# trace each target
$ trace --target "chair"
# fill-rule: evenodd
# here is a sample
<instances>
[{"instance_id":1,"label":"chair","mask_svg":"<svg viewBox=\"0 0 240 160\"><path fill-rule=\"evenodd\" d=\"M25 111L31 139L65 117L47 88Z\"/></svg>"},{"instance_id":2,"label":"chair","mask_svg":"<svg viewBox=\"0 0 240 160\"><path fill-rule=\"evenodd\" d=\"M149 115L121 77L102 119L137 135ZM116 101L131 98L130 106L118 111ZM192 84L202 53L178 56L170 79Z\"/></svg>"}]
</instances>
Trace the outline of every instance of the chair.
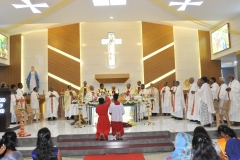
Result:
<instances>
[{"instance_id":1,"label":"chair","mask_svg":"<svg viewBox=\"0 0 240 160\"><path fill-rule=\"evenodd\" d=\"M42 120L41 119L41 113L39 108L32 108L30 104L26 104L27 107L30 113L31 112L34 116L33 117L37 116L36 117L36 121L38 124L38 119Z\"/></svg>"},{"instance_id":2,"label":"chair","mask_svg":"<svg viewBox=\"0 0 240 160\"><path fill-rule=\"evenodd\" d=\"M223 117L225 117L225 119L226 119L229 126L231 126L231 124L229 118L229 112L231 104L231 100L225 100L222 107L218 107L221 109L220 114L220 118L222 123L224 124Z\"/></svg>"},{"instance_id":3,"label":"chair","mask_svg":"<svg viewBox=\"0 0 240 160\"><path fill-rule=\"evenodd\" d=\"M216 112L214 115L216 116L216 122L217 128L220 124L220 111L219 102L216 100L214 100L213 103L214 104L214 108Z\"/></svg>"}]
</instances>

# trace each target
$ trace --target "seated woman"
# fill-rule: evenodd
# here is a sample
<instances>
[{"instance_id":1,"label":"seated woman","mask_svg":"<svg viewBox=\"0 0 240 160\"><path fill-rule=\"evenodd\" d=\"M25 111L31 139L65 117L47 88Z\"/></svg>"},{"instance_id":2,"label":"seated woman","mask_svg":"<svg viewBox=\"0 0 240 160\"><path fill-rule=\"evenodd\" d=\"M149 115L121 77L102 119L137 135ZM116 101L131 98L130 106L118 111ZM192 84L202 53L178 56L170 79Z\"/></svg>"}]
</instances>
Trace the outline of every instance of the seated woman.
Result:
<instances>
[{"instance_id":1,"label":"seated woman","mask_svg":"<svg viewBox=\"0 0 240 160\"><path fill-rule=\"evenodd\" d=\"M196 133L200 133L204 134L210 139L209 135L203 127L199 126L194 129L193 136L192 135L182 132L178 133L176 136L174 144L175 144L175 150L164 160L191 160L193 156L192 151L192 140L194 135L198 134Z\"/></svg>"},{"instance_id":2,"label":"seated woman","mask_svg":"<svg viewBox=\"0 0 240 160\"><path fill-rule=\"evenodd\" d=\"M192 160L221 160L220 156L217 153L214 147L210 138L204 134L200 133L198 133L193 137L192 144L192 148L193 156Z\"/></svg>"},{"instance_id":3,"label":"seated woman","mask_svg":"<svg viewBox=\"0 0 240 160\"><path fill-rule=\"evenodd\" d=\"M2 139L0 143L1 148L0 151L0 159L3 160L23 160L22 154L18 151L17 151L15 147L17 138L17 136L15 132L9 131L11 132L6 132L2 137Z\"/></svg>"},{"instance_id":4,"label":"seated woman","mask_svg":"<svg viewBox=\"0 0 240 160\"><path fill-rule=\"evenodd\" d=\"M234 160L239 160L240 158L240 140L238 139L237 138L236 134L233 129L232 129L225 125L221 125L218 127L218 131L220 138L217 142L217 146L220 148L221 152L221 156L222 160L227 160L225 159Z\"/></svg>"},{"instance_id":5,"label":"seated woman","mask_svg":"<svg viewBox=\"0 0 240 160\"><path fill-rule=\"evenodd\" d=\"M37 148L33 150L32 155L33 160L62 160L61 154L60 150L56 147L53 147L53 144L51 138L51 134L48 128L43 128L38 131L37 146Z\"/></svg>"}]
</instances>

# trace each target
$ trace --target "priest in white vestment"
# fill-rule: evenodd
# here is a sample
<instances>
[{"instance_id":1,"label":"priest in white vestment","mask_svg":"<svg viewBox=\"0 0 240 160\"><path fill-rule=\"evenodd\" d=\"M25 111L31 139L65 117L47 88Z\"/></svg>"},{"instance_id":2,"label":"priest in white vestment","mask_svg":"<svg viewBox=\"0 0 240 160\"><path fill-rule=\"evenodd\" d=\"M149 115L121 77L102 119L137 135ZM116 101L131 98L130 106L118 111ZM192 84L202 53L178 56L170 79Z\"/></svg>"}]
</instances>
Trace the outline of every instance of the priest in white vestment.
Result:
<instances>
[{"instance_id":1,"label":"priest in white vestment","mask_svg":"<svg viewBox=\"0 0 240 160\"><path fill-rule=\"evenodd\" d=\"M149 92L148 94L148 90L146 88L145 90L145 85L143 84L141 84L141 90L139 92L139 96L141 96L141 99L142 101L140 105L140 119L146 119L147 121L148 117L148 113L146 109L146 108L148 104L145 102L148 101L149 103L148 97L147 99ZM150 107L150 104L149 105Z\"/></svg>"},{"instance_id":2,"label":"priest in white vestment","mask_svg":"<svg viewBox=\"0 0 240 160\"><path fill-rule=\"evenodd\" d=\"M11 120L11 124L13 124L17 123L16 120L15 104L16 105L20 105L19 98L18 98L16 93L11 93L11 102L10 106ZM11 90L17 91L15 90L17 89L15 84L12 84L11 86Z\"/></svg>"},{"instance_id":3,"label":"priest in white vestment","mask_svg":"<svg viewBox=\"0 0 240 160\"><path fill-rule=\"evenodd\" d=\"M219 102L219 106L222 107L225 100L228 100L228 95L227 97L228 93L226 90L228 87L226 83L225 82L225 78L221 77L220 76L219 81L220 86L218 90L217 99Z\"/></svg>"},{"instance_id":4,"label":"priest in white vestment","mask_svg":"<svg viewBox=\"0 0 240 160\"><path fill-rule=\"evenodd\" d=\"M33 90L33 92L31 94L30 100L31 104L30 102L31 105L31 108L34 109L39 109L39 98L38 89L36 86ZM36 116L33 118L36 119Z\"/></svg>"},{"instance_id":5,"label":"priest in white vestment","mask_svg":"<svg viewBox=\"0 0 240 160\"><path fill-rule=\"evenodd\" d=\"M197 83L197 87L198 85L196 92L195 90L194 97L193 106L191 112L192 119L193 121L198 123L199 125L201 120L200 114L200 111L201 97L199 94L199 88L200 90L199 86L201 86L201 79L199 79Z\"/></svg>"},{"instance_id":6,"label":"priest in white vestment","mask_svg":"<svg viewBox=\"0 0 240 160\"><path fill-rule=\"evenodd\" d=\"M212 115L212 114L216 113L213 103L212 92L209 86L207 77L202 77L201 80L201 86L198 92L198 93L201 98L200 107L201 125L202 125L206 127L210 127L212 122L213 122Z\"/></svg>"},{"instance_id":7,"label":"priest in white vestment","mask_svg":"<svg viewBox=\"0 0 240 160\"><path fill-rule=\"evenodd\" d=\"M108 91L108 95L112 97L113 97L114 94L119 94L119 90L115 88L117 87L114 85L112 85L111 90Z\"/></svg>"},{"instance_id":8,"label":"priest in white vestment","mask_svg":"<svg viewBox=\"0 0 240 160\"><path fill-rule=\"evenodd\" d=\"M127 87L125 91L122 93L126 95L125 96L126 100L130 100L133 96L134 98L135 90L131 88L131 84L129 83L127 83L126 87Z\"/></svg>"},{"instance_id":9,"label":"priest in white vestment","mask_svg":"<svg viewBox=\"0 0 240 160\"><path fill-rule=\"evenodd\" d=\"M217 100L218 98L218 92L219 86L216 82L216 78L215 77L211 77L213 78L210 78L211 86L212 87L210 87L212 92L212 96L213 100Z\"/></svg>"},{"instance_id":10,"label":"priest in white vestment","mask_svg":"<svg viewBox=\"0 0 240 160\"><path fill-rule=\"evenodd\" d=\"M123 122L123 116L125 113L124 107L123 104L118 101L118 94L114 94L113 97L113 102L111 102L109 109L109 113L111 116L112 135L115 136L116 134L116 139L118 140L122 140L122 137L124 133Z\"/></svg>"},{"instance_id":11,"label":"priest in white vestment","mask_svg":"<svg viewBox=\"0 0 240 160\"><path fill-rule=\"evenodd\" d=\"M139 93L141 89L141 81L137 81L137 86L135 88L135 95L139 95Z\"/></svg>"},{"instance_id":12,"label":"priest in white vestment","mask_svg":"<svg viewBox=\"0 0 240 160\"><path fill-rule=\"evenodd\" d=\"M174 98L175 97L173 93L174 93L176 89L175 82L176 81L173 81L173 85L170 90L171 93L170 98L171 114L173 116L170 118L176 118L173 111L175 101Z\"/></svg>"},{"instance_id":13,"label":"priest in white vestment","mask_svg":"<svg viewBox=\"0 0 240 160\"><path fill-rule=\"evenodd\" d=\"M171 111L171 102L170 104L171 99L171 95L170 88L168 86L168 82L166 82L165 81L164 86L161 90L160 92L161 96L161 106L163 115L168 115L166 114L170 115Z\"/></svg>"},{"instance_id":14,"label":"priest in white vestment","mask_svg":"<svg viewBox=\"0 0 240 160\"><path fill-rule=\"evenodd\" d=\"M234 122L233 125L234 126L240 126L240 84L238 80L234 79L234 76L232 75L228 75L229 84L227 89L226 89L228 92L227 96L231 101L231 105L229 113L230 121Z\"/></svg>"},{"instance_id":15,"label":"priest in white vestment","mask_svg":"<svg viewBox=\"0 0 240 160\"><path fill-rule=\"evenodd\" d=\"M190 77L189 80L190 85L187 95L187 108L186 106L187 114L187 119L191 121L193 121L192 111L194 106L194 101L195 93L198 88L198 86L196 82L195 82L193 77Z\"/></svg>"},{"instance_id":16,"label":"priest in white vestment","mask_svg":"<svg viewBox=\"0 0 240 160\"><path fill-rule=\"evenodd\" d=\"M149 87L148 91L150 98L150 105L152 112L152 116L157 116L157 115L159 112L159 92L157 88L155 88L153 83L151 83L150 85L150 89ZM154 100L151 100L152 99Z\"/></svg>"},{"instance_id":17,"label":"priest in white vestment","mask_svg":"<svg viewBox=\"0 0 240 160\"><path fill-rule=\"evenodd\" d=\"M107 96L108 93L107 92L106 88L104 88L104 84L100 84L100 88L96 91L98 92L96 93L98 97L106 98L104 97Z\"/></svg>"},{"instance_id":18,"label":"priest in white vestment","mask_svg":"<svg viewBox=\"0 0 240 160\"><path fill-rule=\"evenodd\" d=\"M94 90L94 86L90 85L89 90L87 93L85 98L89 101L97 101L97 96Z\"/></svg>"},{"instance_id":19,"label":"priest in white vestment","mask_svg":"<svg viewBox=\"0 0 240 160\"><path fill-rule=\"evenodd\" d=\"M51 120L52 117L54 121L58 116L57 111L58 113L58 107L59 103L58 99L59 101L59 96L57 92L55 90L54 92L53 86L50 86L49 91L46 93L45 98L46 101L45 106L45 118L48 118L48 120Z\"/></svg>"},{"instance_id":20,"label":"priest in white vestment","mask_svg":"<svg viewBox=\"0 0 240 160\"><path fill-rule=\"evenodd\" d=\"M77 97L77 93L73 90L72 89L71 85L68 85L68 89L65 91L64 96L64 100L65 114L65 118L66 116L68 120L69 118L69 117L73 116L72 113L72 109L74 109L69 107L71 106L73 99L75 99Z\"/></svg>"},{"instance_id":21,"label":"priest in white vestment","mask_svg":"<svg viewBox=\"0 0 240 160\"><path fill-rule=\"evenodd\" d=\"M18 83L18 89L16 90L17 94L18 99L19 98L21 106L25 109L25 98L27 95L27 93L23 92L22 87L23 89L23 87L22 83Z\"/></svg>"},{"instance_id":22,"label":"priest in white vestment","mask_svg":"<svg viewBox=\"0 0 240 160\"><path fill-rule=\"evenodd\" d=\"M79 100L83 100L84 99L86 95L89 90L89 87L87 86L87 82L85 81L84 80L83 85L80 90L79 93Z\"/></svg>"},{"instance_id":23,"label":"priest in white vestment","mask_svg":"<svg viewBox=\"0 0 240 160\"><path fill-rule=\"evenodd\" d=\"M183 118L183 109L185 108L185 104L183 90L181 86L180 87L180 83L179 81L175 81L175 84L176 88L174 93L173 91L174 100L174 104L173 108L174 116L175 116L177 120L182 120Z\"/></svg>"}]
</instances>

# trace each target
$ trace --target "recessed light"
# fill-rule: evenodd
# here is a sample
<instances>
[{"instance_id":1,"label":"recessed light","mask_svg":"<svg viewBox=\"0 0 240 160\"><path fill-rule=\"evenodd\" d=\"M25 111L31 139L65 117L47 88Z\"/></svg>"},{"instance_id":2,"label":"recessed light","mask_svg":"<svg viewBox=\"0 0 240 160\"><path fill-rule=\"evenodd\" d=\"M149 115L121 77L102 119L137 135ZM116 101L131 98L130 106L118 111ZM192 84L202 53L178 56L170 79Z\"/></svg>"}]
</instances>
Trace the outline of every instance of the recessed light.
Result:
<instances>
[{"instance_id":1,"label":"recessed light","mask_svg":"<svg viewBox=\"0 0 240 160\"><path fill-rule=\"evenodd\" d=\"M110 17L110 19L113 19L113 17Z\"/></svg>"},{"instance_id":2,"label":"recessed light","mask_svg":"<svg viewBox=\"0 0 240 160\"><path fill-rule=\"evenodd\" d=\"M185 0L185 2L170 2L169 6L178 6L179 4L180 8L179 6L178 11L184 11L188 5L200 6L203 2L204 1L195 2L191 2L191 0Z\"/></svg>"},{"instance_id":3,"label":"recessed light","mask_svg":"<svg viewBox=\"0 0 240 160\"><path fill-rule=\"evenodd\" d=\"M32 4L30 0L22 0L22 2L26 3L24 4L12 4L16 9L23 8L30 8L31 9L33 13L41 13L41 11L40 11L35 7L43 7L48 8L49 7L47 3L36 4Z\"/></svg>"}]
</instances>

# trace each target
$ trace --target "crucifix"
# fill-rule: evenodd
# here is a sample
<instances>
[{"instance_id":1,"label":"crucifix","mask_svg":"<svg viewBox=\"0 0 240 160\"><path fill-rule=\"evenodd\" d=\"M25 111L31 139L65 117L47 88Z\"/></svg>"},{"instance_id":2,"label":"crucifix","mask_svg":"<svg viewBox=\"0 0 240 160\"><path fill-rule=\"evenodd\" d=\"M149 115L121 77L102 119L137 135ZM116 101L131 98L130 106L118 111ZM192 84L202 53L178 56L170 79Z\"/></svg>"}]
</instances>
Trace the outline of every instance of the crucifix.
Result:
<instances>
[{"instance_id":1,"label":"crucifix","mask_svg":"<svg viewBox=\"0 0 240 160\"><path fill-rule=\"evenodd\" d=\"M116 65L115 56L116 52L115 51L115 45L121 45L122 43L122 39L115 39L115 36L113 32L109 32L108 35L108 39L101 39L101 44L104 45L108 45L108 62L109 66L114 66Z\"/></svg>"},{"instance_id":2,"label":"crucifix","mask_svg":"<svg viewBox=\"0 0 240 160\"><path fill-rule=\"evenodd\" d=\"M181 5L180 6L182 7L178 8L178 11L184 11L188 5L200 6L203 2L204 1L194 2L190 2L193 0L185 0L185 2L170 2L169 6Z\"/></svg>"}]
</instances>

